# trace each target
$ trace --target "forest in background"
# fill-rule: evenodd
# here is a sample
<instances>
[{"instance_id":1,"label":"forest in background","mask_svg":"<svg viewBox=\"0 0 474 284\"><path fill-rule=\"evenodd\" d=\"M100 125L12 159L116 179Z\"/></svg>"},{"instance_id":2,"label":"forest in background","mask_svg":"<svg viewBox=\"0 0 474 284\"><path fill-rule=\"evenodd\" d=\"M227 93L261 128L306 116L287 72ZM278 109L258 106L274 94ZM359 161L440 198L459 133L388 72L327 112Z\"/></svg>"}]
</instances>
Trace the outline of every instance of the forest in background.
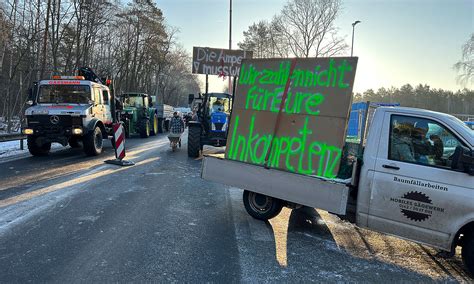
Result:
<instances>
[{"instance_id":1,"label":"forest in background","mask_svg":"<svg viewBox=\"0 0 474 284\"><path fill-rule=\"evenodd\" d=\"M0 114L9 131L13 127L12 118L20 116L24 109L27 93L33 82L43 79L49 79L53 75L74 75L77 69L84 66L90 67L100 76L109 76L114 79L117 93L129 91L137 91L157 95L160 101L173 105L187 105L187 94L200 92L200 83L196 75L191 74L191 56L177 41L178 29L166 24L165 16L153 0L134 0L126 4L116 0L8 0L0 2L0 93L2 98L0 102Z\"/></svg>"}]
</instances>

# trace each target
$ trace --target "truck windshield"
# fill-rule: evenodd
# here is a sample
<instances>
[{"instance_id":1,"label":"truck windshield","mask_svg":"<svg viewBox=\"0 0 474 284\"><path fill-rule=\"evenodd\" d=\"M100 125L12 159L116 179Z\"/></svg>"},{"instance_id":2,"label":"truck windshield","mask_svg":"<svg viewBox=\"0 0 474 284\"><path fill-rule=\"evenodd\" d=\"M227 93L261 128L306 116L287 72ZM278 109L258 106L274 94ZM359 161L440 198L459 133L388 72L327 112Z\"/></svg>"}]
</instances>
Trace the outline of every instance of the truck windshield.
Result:
<instances>
[{"instance_id":1,"label":"truck windshield","mask_svg":"<svg viewBox=\"0 0 474 284\"><path fill-rule=\"evenodd\" d=\"M139 107L143 107L144 105L144 100L146 104L146 101L142 96L128 96L130 97L126 97L124 102L126 106Z\"/></svg>"},{"instance_id":2,"label":"truck windshield","mask_svg":"<svg viewBox=\"0 0 474 284\"><path fill-rule=\"evenodd\" d=\"M67 103L88 104L91 99L91 95L90 86L86 85L41 85L39 91L38 99L38 103Z\"/></svg>"}]
</instances>

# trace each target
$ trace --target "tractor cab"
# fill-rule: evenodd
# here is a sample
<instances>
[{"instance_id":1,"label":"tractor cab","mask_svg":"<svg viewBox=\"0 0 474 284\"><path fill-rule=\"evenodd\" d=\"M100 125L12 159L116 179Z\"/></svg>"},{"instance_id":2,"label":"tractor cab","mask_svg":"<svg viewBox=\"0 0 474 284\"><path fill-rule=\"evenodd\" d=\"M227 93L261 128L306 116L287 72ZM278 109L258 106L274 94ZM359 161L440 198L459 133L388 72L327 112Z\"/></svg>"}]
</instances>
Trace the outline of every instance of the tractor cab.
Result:
<instances>
[{"instance_id":1,"label":"tractor cab","mask_svg":"<svg viewBox=\"0 0 474 284\"><path fill-rule=\"evenodd\" d=\"M196 98L193 93L189 97L189 103L196 112L196 119L189 122L188 145L188 157L197 157L202 149L204 145L219 146L225 146L227 141L227 128L229 123L232 106L232 95L225 93L207 93L205 94L201 94Z\"/></svg>"},{"instance_id":2,"label":"tractor cab","mask_svg":"<svg viewBox=\"0 0 474 284\"><path fill-rule=\"evenodd\" d=\"M125 129L125 133L127 137L137 134L139 134L141 138L145 138L156 135L159 132L158 127L158 121L157 110L153 106L153 104L149 95L145 93L133 92L129 92L121 94L123 105L123 109L121 119Z\"/></svg>"}]
</instances>

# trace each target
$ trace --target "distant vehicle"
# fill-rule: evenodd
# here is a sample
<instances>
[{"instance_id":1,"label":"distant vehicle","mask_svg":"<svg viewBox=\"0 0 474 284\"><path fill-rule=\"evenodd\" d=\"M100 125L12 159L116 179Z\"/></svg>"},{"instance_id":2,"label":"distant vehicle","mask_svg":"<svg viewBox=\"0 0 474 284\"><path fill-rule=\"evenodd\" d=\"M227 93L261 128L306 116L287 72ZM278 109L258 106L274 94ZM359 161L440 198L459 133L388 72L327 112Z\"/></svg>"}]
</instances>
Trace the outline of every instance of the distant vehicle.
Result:
<instances>
[{"instance_id":1,"label":"distant vehicle","mask_svg":"<svg viewBox=\"0 0 474 284\"><path fill-rule=\"evenodd\" d=\"M175 111L173 106L157 102L156 96L152 95L153 96L150 96L153 103L156 108L157 112L158 120L158 133L168 132L169 130L170 125L170 121L173 116L174 111Z\"/></svg>"},{"instance_id":2,"label":"distant vehicle","mask_svg":"<svg viewBox=\"0 0 474 284\"><path fill-rule=\"evenodd\" d=\"M148 94L142 93L129 92L121 94L123 105L123 109L121 117L125 130L126 137L136 134L139 134L141 138L146 138L158 134L159 130L159 123L157 109L153 105L151 98Z\"/></svg>"},{"instance_id":3,"label":"distant vehicle","mask_svg":"<svg viewBox=\"0 0 474 284\"><path fill-rule=\"evenodd\" d=\"M80 146L79 142L82 142L85 153L91 156L98 155L102 152L103 144L103 139L113 134L112 124L113 118L114 100L108 85L95 75L91 69L84 67L79 69L80 76L53 76L51 80L42 80L36 83L30 90L28 103L30 106L25 112L27 123L21 130L27 137L28 148L30 153L35 156L45 155L49 153L53 141L65 146L69 145L74 148Z\"/></svg>"},{"instance_id":4,"label":"distant vehicle","mask_svg":"<svg viewBox=\"0 0 474 284\"><path fill-rule=\"evenodd\" d=\"M178 112L183 116L187 115L188 114L192 113L192 112L191 108L187 107L175 107L174 110Z\"/></svg>"}]
</instances>

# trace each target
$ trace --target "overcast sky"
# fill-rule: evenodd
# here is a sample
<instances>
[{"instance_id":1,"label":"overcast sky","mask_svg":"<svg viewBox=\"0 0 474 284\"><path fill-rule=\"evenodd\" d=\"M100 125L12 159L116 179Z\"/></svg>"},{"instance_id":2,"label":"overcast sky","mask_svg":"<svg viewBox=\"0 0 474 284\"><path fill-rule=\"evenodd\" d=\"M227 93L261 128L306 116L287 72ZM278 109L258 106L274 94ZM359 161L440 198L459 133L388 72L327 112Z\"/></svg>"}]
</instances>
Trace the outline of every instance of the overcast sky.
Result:
<instances>
[{"instance_id":1,"label":"overcast sky","mask_svg":"<svg viewBox=\"0 0 474 284\"><path fill-rule=\"evenodd\" d=\"M375 89L382 87L400 86L407 83L414 85L421 83L436 88L455 90L462 88L456 82L456 73L453 69L453 64L461 58L461 47L474 31L474 0L343 0L343 9L336 23L341 35L346 37L346 41L350 46L352 29L351 23L359 19L362 23L356 26L355 34L354 53L359 59L354 88L354 92L362 92L370 88ZM193 46L205 46L217 48L228 48L229 40L229 0L157 0L158 6L162 9L168 24L179 28L179 40L191 55ZM243 32L250 25L261 20L269 20L281 10L286 0L233 0L232 47L237 49L237 43L243 40ZM224 85L221 80L210 75L210 91L221 91Z\"/></svg>"}]
</instances>

